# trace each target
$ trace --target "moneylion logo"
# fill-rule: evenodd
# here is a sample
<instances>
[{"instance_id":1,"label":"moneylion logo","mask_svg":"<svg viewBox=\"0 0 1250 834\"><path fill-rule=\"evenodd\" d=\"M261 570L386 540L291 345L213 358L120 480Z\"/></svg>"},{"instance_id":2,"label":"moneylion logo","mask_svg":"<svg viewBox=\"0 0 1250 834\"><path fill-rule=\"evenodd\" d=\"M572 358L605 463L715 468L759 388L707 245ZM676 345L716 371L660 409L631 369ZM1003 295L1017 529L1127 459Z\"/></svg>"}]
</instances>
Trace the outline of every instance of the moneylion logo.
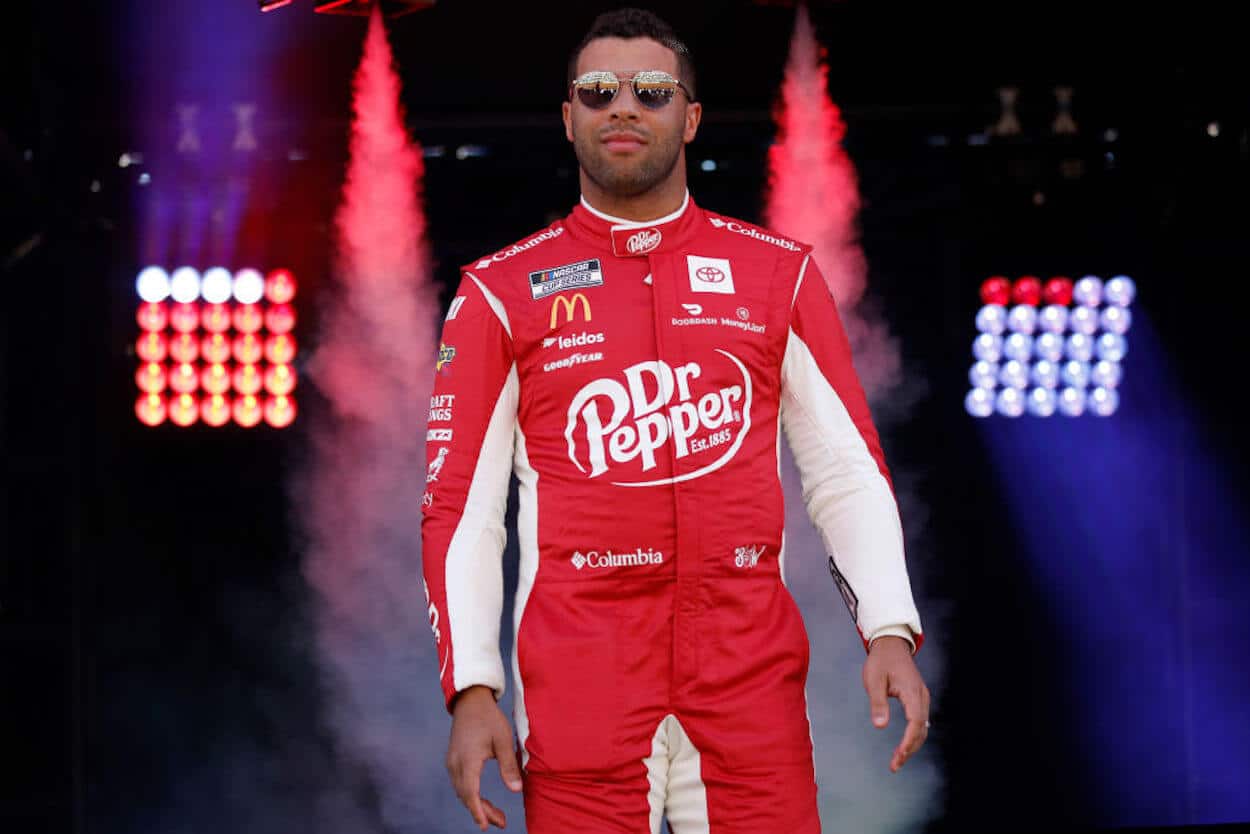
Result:
<instances>
[{"instance_id":1,"label":"moneylion logo","mask_svg":"<svg viewBox=\"0 0 1250 834\"><path fill-rule=\"evenodd\" d=\"M592 550L585 553L576 550L570 560L574 566L579 571L586 567L593 569L609 567L626 567L656 564L663 564L663 552L651 549L638 547L632 551L624 552L615 552L609 549L603 552Z\"/></svg>"},{"instance_id":2,"label":"moneylion logo","mask_svg":"<svg viewBox=\"0 0 1250 834\"><path fill-rule=\"evenodd\" d=\"M630 236L627 241L626 248L631 255L638 255L647 253L656 249L661 244L662 234L658 229L652 228L640 231Z\"/></svg>"},{"instance_id":3,"label":"moneylion logo","mask_svg":"<svg viewBox=\"0 0 1250 834\"><path fill-rule=\"evenodd\" d=\"M596 479L614 465L639 460L644 473L657 467L657 451L671 442L675 459L721 447L724 451L714 460L696 470L673 477L641 481L613 480L612 485L631 487L653 486L687 481L720 469L734 457L749 430L753 383L744 364L730 352L716 348L716 352L730 361L741 378L741 384L728 385L699 394L691 386L705 371L697 361L672 367L664 361L650 360L623 369L625 380L601 378L584 385L569 403L565 433L569 457L578 470Z\"/></svg>"},{"instance_id":4,"label":"moneylion logo","mask_svg":"<svg viewBox=\"0 0 1250 834\"><path fill-rule=\"evenodd\" d=\"M556 329L559 317L559 312L563 310L563 322L571 322L575 317L575 311L579 305L582 312L582 320L589 323L592 319L591 305L583 293L579 292L571 296L560 295L556 297L551 306L549 323L550 329Z\"/></svg>"}]
</instances>

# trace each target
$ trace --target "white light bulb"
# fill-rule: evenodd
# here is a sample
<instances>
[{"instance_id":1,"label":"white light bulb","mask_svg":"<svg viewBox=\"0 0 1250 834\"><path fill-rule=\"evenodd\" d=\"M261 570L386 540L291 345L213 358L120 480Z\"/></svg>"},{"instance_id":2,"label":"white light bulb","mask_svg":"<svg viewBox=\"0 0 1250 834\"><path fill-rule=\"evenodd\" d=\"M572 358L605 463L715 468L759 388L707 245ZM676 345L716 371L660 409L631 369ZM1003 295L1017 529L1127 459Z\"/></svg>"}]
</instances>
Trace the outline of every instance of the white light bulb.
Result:
<instances>
[{"instance_id":1,"label":"white light bulb","mask_svg":"<svg viewBox=\"0 0 1250 834\"><path fill-rule=\"evenodd\" d=\"M175 302L188 303L196 301L200 295L201 280L198 271L188 265L175 270L171 277L171 294Z\"/></svg>"},{"instance_id":2,"label":"white light bulb","mask_svg":"<svg viewBox=\"0 0 1250 834\"><path fill-rule=\"evenodd\" d=\"M140 298L149 303L158 303L167 299L171 292L171 280L165 270L158 266L150 266L145 268L140 272L136 281L136 288Z\"/></svg>"}]
</instances>

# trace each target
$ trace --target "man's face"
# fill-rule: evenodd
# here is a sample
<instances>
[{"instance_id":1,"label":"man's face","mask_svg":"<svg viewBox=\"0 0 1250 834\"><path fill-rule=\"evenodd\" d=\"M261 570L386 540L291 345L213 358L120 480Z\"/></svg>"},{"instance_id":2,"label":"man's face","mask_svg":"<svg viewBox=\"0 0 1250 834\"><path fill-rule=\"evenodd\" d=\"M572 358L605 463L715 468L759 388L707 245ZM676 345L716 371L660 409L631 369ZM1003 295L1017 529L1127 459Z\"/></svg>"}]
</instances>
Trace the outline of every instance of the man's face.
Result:
<instances>
[{"instance_id":1,"label":"man's face","mask_svg":"<svg viewBox=\"0 0 1250 834\"><path fill-rule=\"evenodd\" d=\"M562 105L567 138L572 142L579 164L592 182L605 191L616 196L628 197L645 193L675 174L679 161L684 162L684 144L694 139L701 113L701 104L691 104L684 91L679 90L671 101L659 110L648 109L638 102L629 83L622 83L621 88L608 106L600 110L592 110L575 99ZM578 57L576 75L595 70L609 70L620 76L642 70L663 70L682 81L677 57L673 51L649 38L602 38L591 41Z\"/></svg>"}]
</instances>

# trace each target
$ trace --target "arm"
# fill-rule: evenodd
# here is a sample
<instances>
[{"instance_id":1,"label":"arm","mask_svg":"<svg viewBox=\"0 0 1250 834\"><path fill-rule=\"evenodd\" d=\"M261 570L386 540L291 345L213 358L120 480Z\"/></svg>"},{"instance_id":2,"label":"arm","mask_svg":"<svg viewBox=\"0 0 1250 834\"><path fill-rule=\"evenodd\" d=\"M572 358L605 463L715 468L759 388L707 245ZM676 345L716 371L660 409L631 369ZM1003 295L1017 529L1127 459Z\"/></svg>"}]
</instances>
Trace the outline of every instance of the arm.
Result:
<instances>
[{"instance_id":1,"label":"arm","mask_svg":"<svg viewBox=\"0 0 1250 834\"><path fill-rule=\"evenodd\" d=\"M489 687L497 700L506 686L498 638L503 600L502 552L506 541L504 520L513 453L518 387L509 325L503 305L471 274L465 273L444 325L428 420L426 492L422 501L422 561L431 624L437 644L440 681L449 712L458 693L476 685Z\"/></svg>"},{"instance_id":2,"label":"arm","mask_svg":"<svg viewBox=\"0 0 1250 834\"><path fill-rule=\"evenodd\" d=\"M884 635L906 639L913 652L924 642L904 560L902 532L890 478L835 303L811 256L803 257L790 315L790 328L782 371L781 420L800 473L805 505L825 544L834 576L866 648Z\"/></svg>"}]
</instances>

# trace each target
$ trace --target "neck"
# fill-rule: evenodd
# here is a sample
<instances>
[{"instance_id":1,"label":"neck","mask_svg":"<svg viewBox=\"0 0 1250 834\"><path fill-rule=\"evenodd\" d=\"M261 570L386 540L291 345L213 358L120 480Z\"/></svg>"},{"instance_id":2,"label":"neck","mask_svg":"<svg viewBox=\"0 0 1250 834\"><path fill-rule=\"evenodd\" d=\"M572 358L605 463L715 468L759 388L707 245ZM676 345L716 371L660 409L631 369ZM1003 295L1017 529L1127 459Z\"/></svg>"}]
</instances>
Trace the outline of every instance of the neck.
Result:
<instances>
[{"instance_id":1,"label":"neck","mask_svg":"<svg viewBox=\"0 0 1250 834\"><path fill-rule=\"evenodd\" d=\"M632 196L614 195L599 187L582 171L580 175L581 192L583 199L600 212L629 221L645 222L674 213L680 208L686 195L685 176L674 176L644 193Z\"/></svg>"}]
</instances>

